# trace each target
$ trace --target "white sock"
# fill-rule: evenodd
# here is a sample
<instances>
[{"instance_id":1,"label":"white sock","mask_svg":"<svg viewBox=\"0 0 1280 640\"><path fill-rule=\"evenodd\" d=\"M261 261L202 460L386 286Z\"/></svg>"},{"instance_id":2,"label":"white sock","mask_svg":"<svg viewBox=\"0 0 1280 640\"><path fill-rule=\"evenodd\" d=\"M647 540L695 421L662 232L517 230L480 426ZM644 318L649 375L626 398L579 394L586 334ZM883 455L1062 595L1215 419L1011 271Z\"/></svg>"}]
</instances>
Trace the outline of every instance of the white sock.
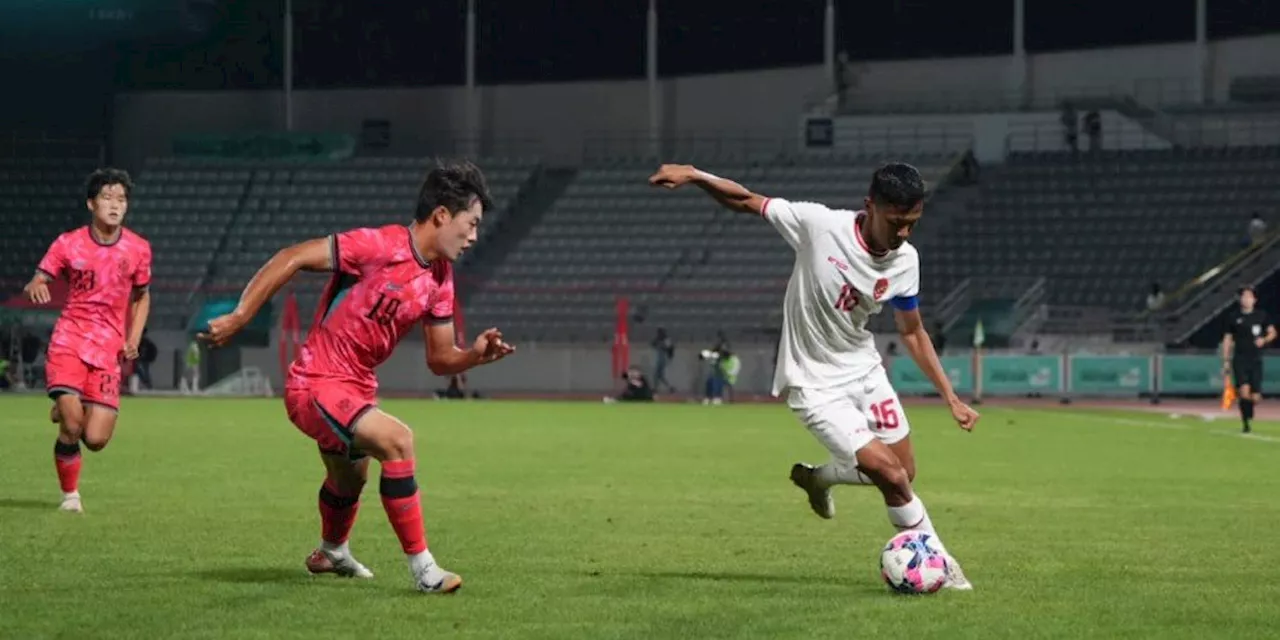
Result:
<instances>
[{"instance_id":1,"label":"white sock","mask_svg":"<svg viewBox=\"0 0 1280 640\"><path fill-rule=\"evenodd\" d=\"M949 555L934 527L923 503L918 496L913 496L912 500L905 505L898 507L891 506L887 507L889 521L899 530L916 529L932 534L935 542L939 549L944 555Z\"/></svg>"},{"instance_id":2,"label":"white sock","mask_svg":"<svg viewBox=\"0 0 1280 640\"><path fill-rule=\"evenodd\" d=\"M321 540L320 547L322 550L331 554L339 556L350 556L349 545L347 541L340 544L336 544Z\"/></svg>"},{"instance_id":3,"label":"white sock","mask_svg":"<svg viewBox=\"0 0 1280 640\"><path fill-rule=\"evenodd\" d=\"M409 565L412 573L416 576L429 567L436 564L434 558L429 550L425 550L420 553L407 556Z\"/></svg>"},{"instance_id":4,"label":"white sock","mask_svg":"<svg viewBox=\"0 0 1280 640\"><path fill-rule=\"evenodd\" d=\"M64 500L75 498L77 499L81 497L78 490L67 493L64 493Z\"/></svg>"},{"instance_id":5,"label":"white sock","mask_svg":"<svg viewBox=\"0 0 1280 640\"><path fill-rule=\"evenodd\" d=\"M821 486L828 487L836 485L874 485L873 481L855 467L840 468L834 463L828 463L815 468L815 477Z\"/></svg>"}]
</instances>

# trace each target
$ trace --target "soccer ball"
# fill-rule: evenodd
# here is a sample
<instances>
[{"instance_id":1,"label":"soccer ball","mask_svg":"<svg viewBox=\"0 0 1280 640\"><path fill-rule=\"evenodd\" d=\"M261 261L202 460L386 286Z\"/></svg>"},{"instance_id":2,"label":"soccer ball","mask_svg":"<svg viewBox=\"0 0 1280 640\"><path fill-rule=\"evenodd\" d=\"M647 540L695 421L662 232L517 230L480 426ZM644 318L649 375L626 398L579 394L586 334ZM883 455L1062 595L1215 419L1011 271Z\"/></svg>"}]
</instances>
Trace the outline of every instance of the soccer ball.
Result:
<instances>
[{"instance_id":1,"label":"soccer ball","mask_svg":"<svg viewBox=\"0 0 1280 640\"><path fill-rule=\"evenodd\" d=\"M942 588L947 575L948 561L936 544L934 535L920 530L907 530L900 532L888 541L881 553L880 564L882 578L891 589L899 593L910 594L932 593Z\"/></svg>"}]
</instances>

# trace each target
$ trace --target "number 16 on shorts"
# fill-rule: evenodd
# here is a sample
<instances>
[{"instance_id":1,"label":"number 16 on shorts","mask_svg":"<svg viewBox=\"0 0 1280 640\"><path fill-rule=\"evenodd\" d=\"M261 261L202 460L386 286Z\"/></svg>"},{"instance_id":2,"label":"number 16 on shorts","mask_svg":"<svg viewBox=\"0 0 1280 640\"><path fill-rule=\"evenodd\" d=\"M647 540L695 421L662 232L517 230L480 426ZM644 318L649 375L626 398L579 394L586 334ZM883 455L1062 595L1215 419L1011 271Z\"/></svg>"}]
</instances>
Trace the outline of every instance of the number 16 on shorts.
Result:
<instances>
[{"instance_id":1,"label":"number 16 on shorts","mask_svg":"<svg viewBox=\"0 0 1280 640\"><path fill-rule=\"evenodd\" d=\"M873 430L878 431L884 431L897 429L900 425L900 414L896 398L891 397L883 400L877 403L869 403L869 411L872 419L869 421Z\"/></svg>"}]
</instances>

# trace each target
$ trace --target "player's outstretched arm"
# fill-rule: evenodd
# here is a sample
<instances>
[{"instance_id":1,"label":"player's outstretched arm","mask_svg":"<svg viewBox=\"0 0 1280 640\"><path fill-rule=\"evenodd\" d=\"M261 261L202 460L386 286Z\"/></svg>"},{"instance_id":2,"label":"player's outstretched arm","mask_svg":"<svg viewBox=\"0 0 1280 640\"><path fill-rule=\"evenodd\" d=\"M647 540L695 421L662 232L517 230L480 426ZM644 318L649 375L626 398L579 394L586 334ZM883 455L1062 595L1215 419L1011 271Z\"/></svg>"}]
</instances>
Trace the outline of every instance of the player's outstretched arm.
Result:
<instances>
[{"instance_id":1,"label":"player's outstretched arm","mask_svg":"<svg viewBox=\"0 0 1280 640\"><path fill-rule=\"evenodd\" d=\"M148 287L135 290L130 306L130 319L129 332L125 346L125 356L129 361L138 358L142 335L149 317L151 298Z\"/></svg>"},{"instance_id":2,"label":"player's outstretched arm","mask_svg":"<svg viewBox=\"0 0 1280 640\"><path fill-rule=\"evenodd\" d=\"M330 238L317 238L287 247L279 251L261 267L245 287L237 307L230 313L210 321L208 332L198 336L216 346L222 346L251 320L266 302L299 271L329 271L334 268L332 256L333 250Z\"/></svg>"},{"instance_id":3,"label":"player's outstretched arm","mask_svg":"<svg viewBox=\"0 0 1280 640\"><path fill-rule=\"evenodd\" d=\"M429 370L434 374L440 376L456 375L476 366L493 362L503 358L515 351L515 347L504 342L500 331L495 328L491 328L481 333L469 350L456 347L456 335L452 321L433 323L424 323L423 328L427 349L427 362Z\"/></svg>"},{"instance_id":4,"label":"player's outstretched arm","mask_svg":"<svg viewBox=\"0 0 1280 640\"><path fill-rule=\"evenodd\" d=\"M696 185L725 207L732 210L755 214L760 214L767 197L754 193L736 182L702 171L691 165L663 164L649 180L650 185L673 189L689 184Z\"/></svg>"},{"instance_id":5,"label":"player's outstretched arm","mask_svg":"<svg viewBox=\"0 0 1280 640\"><path fill-rule=\"evenodd\" d=\"M943 368L922 320L918 308L907 310L895 309L895 320L901 340L914 361L930 380L943 399L947 401L953 416L959 426L966 431L972 430L979 417L978 413L962 402L956 394Z\"/></svg>"}]
</instances>

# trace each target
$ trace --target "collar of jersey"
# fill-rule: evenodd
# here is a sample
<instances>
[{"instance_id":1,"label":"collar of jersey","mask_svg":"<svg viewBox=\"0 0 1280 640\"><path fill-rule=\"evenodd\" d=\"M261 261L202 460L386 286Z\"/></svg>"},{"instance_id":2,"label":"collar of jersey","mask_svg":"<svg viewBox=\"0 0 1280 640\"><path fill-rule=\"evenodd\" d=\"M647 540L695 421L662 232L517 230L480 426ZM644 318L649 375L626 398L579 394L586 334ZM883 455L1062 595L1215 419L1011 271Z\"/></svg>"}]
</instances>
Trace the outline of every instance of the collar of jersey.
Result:
<instances>
[{"instance_id":1,"label":"collar of jersey","mask_svg":"<svg viewBox=\"0 0 1280 640\"><path fill-rule=\"evenodd\" d=\"M419 252L414 242L414 239L412 235L412 228L408 226L405 227L407 234L407 240L412 254L419 265L425 269L431 269L432 267L431 262L425 259Z\"/></svg>"},{"instance_id":2,"label":"collar of jersey","mask_svg":"<svg viewBox=\"0 0 1280 640\"><path fill-rule=\"evenodd\" d=\"M874 260L883 260L888 258L893 253L892 250L887 250L881 254L877 254L871 251L865 240L861 234L861 224L866 215L866 211L860 211L855 214L853 232L858 246Z\"/></svg>"}]
</instances>

